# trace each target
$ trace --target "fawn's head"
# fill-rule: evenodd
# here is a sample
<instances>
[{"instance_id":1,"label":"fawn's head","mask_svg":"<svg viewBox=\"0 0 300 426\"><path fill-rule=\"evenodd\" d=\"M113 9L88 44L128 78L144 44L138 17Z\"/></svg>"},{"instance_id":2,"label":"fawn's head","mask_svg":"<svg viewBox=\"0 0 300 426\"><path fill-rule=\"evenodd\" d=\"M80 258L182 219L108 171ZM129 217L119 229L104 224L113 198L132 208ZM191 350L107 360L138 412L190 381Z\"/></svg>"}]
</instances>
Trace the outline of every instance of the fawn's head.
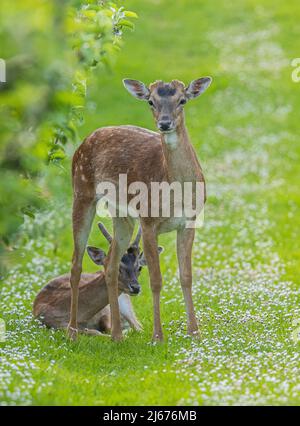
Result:
<instances>
[{"instance_id":1,"label":"fawn's head","mask_svg":"<svg viewBox=\"0 0 300 426\"><path fill-rule=\"evenodd\" d=\"M204 77L192 81L187 87L181 81L173 80L169 84L162 81L157 81L149 85L149 88L143 83L137 80L125 79L123 81L125 88L136 98L147 101L151 108L158 130L164 133L168 133L174 131L179 124L183 113L183 108L187 101L199 96L205 91L212 81L211 77Z\"/></svg>"},{"instance_id":2,"label":"fawn's head","mask_svg":"<svg viewBox=\"0 0 300 426\"><path fill-rule=\"evenodd\" d=\"M130 246L122 257L120 262L118 283L119 287L119 290L132 296L140 293L141 289L138 279L142 269L142 267L146 265L146 261L143 252L140 252L139 244L141 236L141 227L139 230L134 241ZM107 256L105 252L101 249L90 246L87 246L87 252L95 264L104 266L106 264ZM99 228L110 244L112 239L112 238L102 223L98 223ZM159 252L161 252L163 248L158 247Z\"/></svg>"}]
</instances>

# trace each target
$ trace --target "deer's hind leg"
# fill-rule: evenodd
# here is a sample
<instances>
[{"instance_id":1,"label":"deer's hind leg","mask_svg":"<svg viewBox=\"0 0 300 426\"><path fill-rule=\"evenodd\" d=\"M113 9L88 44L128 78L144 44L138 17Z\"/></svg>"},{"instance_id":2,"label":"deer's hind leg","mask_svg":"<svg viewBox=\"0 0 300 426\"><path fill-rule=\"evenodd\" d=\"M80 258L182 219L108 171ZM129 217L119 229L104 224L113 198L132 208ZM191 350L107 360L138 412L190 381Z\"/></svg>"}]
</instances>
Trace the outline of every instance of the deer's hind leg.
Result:
<instances>
[{"instance_id":1,"label":"deer's hind leg","mask_svg":"<svg viewBox=\"0 0 300 426\"><path fill-rule=\"evenodd\" d=\"M142 223L143 235L143 245L144 253L148 267L149 274L150 278L150 284L152 292L153 304L153 314L154 318L153 331L153 341L163 341L163 334L161 322L160 307L160 295L162 287L162 277L160 267L159 255L157 243L157 235L152 226L148 226Z\"/></svg>"},{"instance_id":2,"label":"deer's hind leg","mask_svg":"<svg viewBox=\"0 0 300 426\"><path fill-rule=\"evenodd\" d=\"M199 332L194 307L192 296L192 250L195 232L195 229L191 228L185 228L177 231L177 254L179 269L181 286L185 302L187 317L187 333L192 336L199 337Z\"/></svg>"},{"instance_id":3,"label":"deer's hind leg","mask_svg":"<svg viewBox=\"0 0 300 426\"><path fill-rule=\"evenodd\" d=\"M94 196L75 195L73 203L73 234L74 246L70 279L71 291L71 298L70 321L68 327L68 334L72 341L76 339L78 332L77 318L78 308L78 288L82 270L82 261L85 250L93 219L95 215L96 203Z\"/></svg>"},{"instance_id":4,"label":"deer's hind leg","mask_svg":"<svg viewBox=\"0 0 300 426\"><path fill-rule=\"evenodd\" d=\"M88 336L111 337L107 334L105 334L98 330L90 328L79 328L78 331L81 334L90 335Z\"/></svg>"},{"instance_id":5,"label":"deer's hind leg","mask_svg":"<svg viewBox=\"0 0 300 426\"><path fill-rule=\"evenodd\" d=\"M100 310L87 321L84 328L90 329L98 331L100 335L105 334L107 337L108 333L110 336L111 328L111 318L110 309L109 305L106 305L105 307Z\"/></svg>"}]
</instances>

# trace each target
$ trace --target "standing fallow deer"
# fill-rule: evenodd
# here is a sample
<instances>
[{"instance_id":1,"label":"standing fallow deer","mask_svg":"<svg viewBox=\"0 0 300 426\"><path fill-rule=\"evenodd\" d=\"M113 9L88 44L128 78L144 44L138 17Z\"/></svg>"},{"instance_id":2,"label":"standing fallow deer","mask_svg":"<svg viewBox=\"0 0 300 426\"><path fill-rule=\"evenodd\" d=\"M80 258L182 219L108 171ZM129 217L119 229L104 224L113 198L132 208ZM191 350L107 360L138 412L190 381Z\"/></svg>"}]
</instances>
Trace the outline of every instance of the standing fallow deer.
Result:
<instances>
[{"instance_id":1,"label":"standing fallow deer","mask_svg":"<svg viewBox=\"0 0 300 426\"><path fill-rule=\"evenodd\" d=\"M96 209L96 203L103 195L96 190L102 182L111 182L118 189L119 175L127 174L127 189L133 182L143 182L150 190L151 182L181 183L190 182L203 184L203 204L205 200L205 186L204 177L194 149L191 143L186 129L183 109L185 102L202 94L211 83L211 77L205 77L192 81L187 87L176 79L169 83L157 80L148 87L140 81L127 79L123 80L124 86L134 97L149 102L159 133L139 127L128 125L100 128L87 137L74 154L72 171L74 196L73 205L73 226L74 248L70 281L72 289L71 314L68 329L69 336L74 339L77 335L78 285L81 276L83 255ZM180 279L187 312L187 330L190 335L198 335L198 327L192 299L192 265L191 258L195 229L186 225L186 217L165 217L161 215L156 217L139 217L142 229L144 254L148 265L153 299L154 325L153 340L163 340L160 312L160 297L162 282L157 244L157 238L160 233L177 230L177 254L179 266ZM117 341L121 340L122 336L118 298L118 273L121 256L127 247L133 231L134 225L132 218L118 216L113 218L114 233L105 269L112 323L112 338ZM151 204L151 194L149 194L149 204Z\"/></svg>"},{"instance_id":2,"label":"standing fallow deer","mask_svg":"<svg viewBox=\"0 0 300 426\"><path fill-rule=\"evenodd\" d=\"M82 274L79 285L79 296L78 325L80 332L92 335L99 335L110 332L111 326L110 311L107 287L105 280L105 275L103 271L90 274ZM71 290L70 285L70 274L66 274L53 279L39 292L34 301L33 308L33 315L48 327L58 329L63 329L67 328L70 315ZM145 264L144 254L139 252L139 243L141 235L140 229L135 239L121 259L118 281L119 304L121 316L135 330L140 331L142 328L134 312L129 296L137 295L140 291L140 286L138 282L138 277L142 268ZM106 261L106 255L104 251L98 248L88 246L87 251L91 259L98 265L104 265ZM103 224L99 223L98 226L109 243L111 244L112 238L106 229Z\"/></svg>"}]
</instances>

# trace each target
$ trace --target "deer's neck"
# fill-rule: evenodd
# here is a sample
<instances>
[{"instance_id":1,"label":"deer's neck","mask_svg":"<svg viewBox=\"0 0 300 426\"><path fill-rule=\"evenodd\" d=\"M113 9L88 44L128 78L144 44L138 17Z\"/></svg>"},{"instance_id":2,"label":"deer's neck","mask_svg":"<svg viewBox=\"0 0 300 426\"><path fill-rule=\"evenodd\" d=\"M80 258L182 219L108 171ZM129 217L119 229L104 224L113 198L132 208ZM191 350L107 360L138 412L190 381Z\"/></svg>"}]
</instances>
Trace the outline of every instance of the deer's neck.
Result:
<instances>
[{"instance_id":1,"label":"deer's neck","mask_svg":"<svg viewBox=\"0 0 300 426\"><path fill-rule=\"evenodd\" d=\"M194 150L189 138L185 123L183 112L179 124L173 132L161 134L162 144L167 173L169 181L180 181L178 182L201 180L202 172Z\"/></svg>"}]
</instances>

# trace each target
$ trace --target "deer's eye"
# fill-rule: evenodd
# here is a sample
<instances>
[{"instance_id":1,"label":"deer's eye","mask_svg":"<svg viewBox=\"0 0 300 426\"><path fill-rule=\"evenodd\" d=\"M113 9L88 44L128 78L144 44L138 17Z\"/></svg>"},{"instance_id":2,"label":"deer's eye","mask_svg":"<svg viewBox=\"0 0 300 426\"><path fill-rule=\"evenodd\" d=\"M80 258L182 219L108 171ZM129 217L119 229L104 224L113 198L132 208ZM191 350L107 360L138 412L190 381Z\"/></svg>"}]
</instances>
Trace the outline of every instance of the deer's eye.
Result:
<instances>
[{"instance_id":1,"label":"deer's eye","mask_svg":"<svg viewBox=\"0 0 300 426\"><path fill-rule=\"evenodd\" d=\"M179 103L181 105L187 104L186 103L186 99L182 98Z\"/></svg>"},{"instance_id":2,"label":"deer's eye","mask_svg":"<svg viewBox=\"0 0 300 426\"><path fill-rule=\"evenodd\" d=\"M154 107L154 104L152 100L149 100L148 103L150 106Z\"/></svg>"}]
</instances>

